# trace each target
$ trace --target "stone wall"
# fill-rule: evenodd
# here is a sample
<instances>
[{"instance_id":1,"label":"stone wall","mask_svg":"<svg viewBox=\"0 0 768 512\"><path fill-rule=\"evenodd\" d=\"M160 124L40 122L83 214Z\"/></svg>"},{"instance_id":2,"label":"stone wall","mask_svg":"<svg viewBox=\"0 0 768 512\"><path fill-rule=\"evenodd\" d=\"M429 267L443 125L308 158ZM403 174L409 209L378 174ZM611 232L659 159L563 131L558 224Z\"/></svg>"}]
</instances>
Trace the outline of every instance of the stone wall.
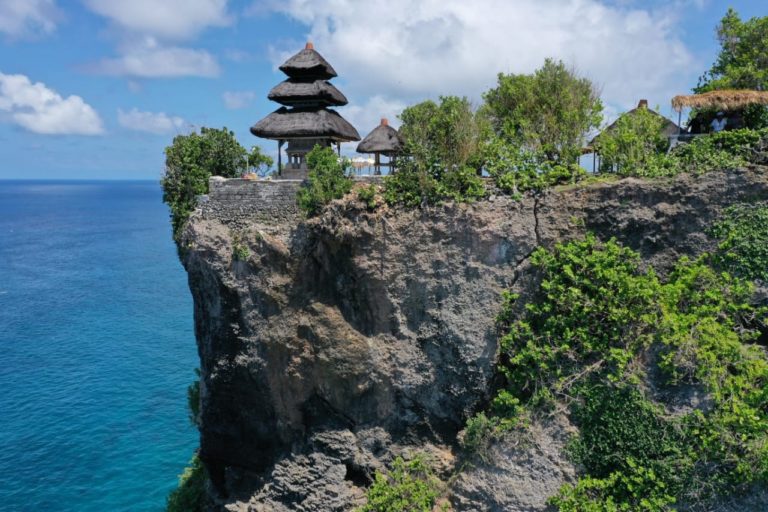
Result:
<instances>
[{"instance_id":1,"label":"stone wall","mask_svg":"<svg viewBox=\"0 0 768 512\"><path fill-rule=\"evenodd\" d=\"M203 218L220 221L234 228L243 228L253 222L272 224L295 223L301 215L296 202L296 194L303 181L296 179L253 180L245 179L230 179L214 176L209 179L209 194L200 198L200 208ZM353 176L354 181L367 184L371 183L382 184L383 176Z\"/></svg>"},{"instance_id":2,"label":"stone wall","mask_svg":"<svg viewBox=\"0 0 768 512\"><path fill-rule=\"evenodd\" d=\"M209 194L202 198L200 206L202 218L218 220L233 227L245 227L252 222L275 224L290 222L296 222L300 214L296 202L296 195L302 180L265 180L227 179L219 177L211 177L209 181Z\"/></svg>"}]
</instances>

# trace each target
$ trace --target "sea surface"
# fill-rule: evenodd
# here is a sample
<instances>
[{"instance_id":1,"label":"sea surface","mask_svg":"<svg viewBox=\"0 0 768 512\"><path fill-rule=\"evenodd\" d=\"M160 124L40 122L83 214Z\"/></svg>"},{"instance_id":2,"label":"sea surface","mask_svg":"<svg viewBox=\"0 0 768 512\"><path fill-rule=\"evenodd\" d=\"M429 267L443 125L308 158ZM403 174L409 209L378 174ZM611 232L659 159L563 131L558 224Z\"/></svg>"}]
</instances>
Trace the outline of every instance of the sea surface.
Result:
<instances>
[{"instance_id":1,"label":"sea surface","mask_svg":"<svg viewBox=\"0 0 768 512\"><path fill-rule=\"evenodd\" d=\"M158 182L100 182L0 181L0 511L163 511L165 499L198 444L197 433L187 420L186 387L193 381L197 358L193 329L191 296L171 238L170 225Z\"/></svg>"}]
</instances>

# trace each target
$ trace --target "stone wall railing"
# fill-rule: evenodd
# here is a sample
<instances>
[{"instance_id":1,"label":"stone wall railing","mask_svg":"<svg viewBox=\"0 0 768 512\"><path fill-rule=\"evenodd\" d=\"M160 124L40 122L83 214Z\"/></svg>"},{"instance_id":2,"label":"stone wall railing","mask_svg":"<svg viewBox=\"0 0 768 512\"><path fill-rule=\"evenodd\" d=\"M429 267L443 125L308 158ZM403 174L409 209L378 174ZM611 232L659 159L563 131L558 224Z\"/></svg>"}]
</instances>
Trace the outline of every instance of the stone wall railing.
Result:
<instances>
[{"instance_id":1,"label":"stone wall railing","mask_svg":"<svg viewBox=\"0 0 768 512\"><path fill-rule=\"evenodd\" d=\"M209 179L209 194L201 199L200 208L203 217L217 220L236 228L243 228L253 222L272 224L296 223L300 215L296 200L296 194L303 180L264 180L230 179L214 176Z\"/></svg>"},{"instance_id":2,"label":"stone wall railing","mask_svg":"<svg viewBox=\"0 0 768 512\"><path fill-rule=\"evenodd\" d=\"M230 179L214 176L209 179L209 194L199 198L199 208L203 218L218 220L235 228L244 228L254 222L273 224L296 223L301 215L296 202L296 195L303 181L296 179L269 179L255 180L236 178ZM382 184L383 176L353 176L354 182Z\"/></svg>"}]
</instances>

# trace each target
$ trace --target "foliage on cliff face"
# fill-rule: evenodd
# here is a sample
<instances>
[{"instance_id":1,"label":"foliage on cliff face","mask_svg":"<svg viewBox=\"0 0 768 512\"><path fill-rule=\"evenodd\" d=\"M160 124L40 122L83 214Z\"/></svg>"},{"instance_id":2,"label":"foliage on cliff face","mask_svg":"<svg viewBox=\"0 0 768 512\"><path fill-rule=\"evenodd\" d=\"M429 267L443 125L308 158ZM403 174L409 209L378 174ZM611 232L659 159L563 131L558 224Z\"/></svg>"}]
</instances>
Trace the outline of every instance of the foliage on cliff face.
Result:
<instances>
[{"instance_id":1,"label":"foliage on cliff face","mask_svg":"<svg viewBox=\"0 0 768 512\"><path fill-rule=\"evenodd\" d=\"M367 504L358 510L358 512L400 512L404 511L419 512L432 512L440 492L441 483L435 476L426 460L423 456L417 456L407 462L398 456L394 461L390 471L386 474L377 471L374 482L369 489L367 495Z\"/></svg>"},{"instance_id":2,"label":"foliage on cliff face","mask_svg":"<svg viewBox=\"0 0 768 512\"><path fill-rule=\"evenodd\" d=\"M306 155L307 165L309 171L306 185L300 189L297 195L297 199L300 209L310 216L315 215L320 212L323 207L331 201L342 197L351 190L353 182L348 173L350 166L346 159L340 161L332 148L317 145Z\"/></svg>"},{"instance_id":3,"label":"foliage on cliff face","mask_svg":"<svg viewBox=\"0 0 768 512\"><path fill-rule=\"evenodd\" d=\"M765 348L753 343L757 333L743 326L740 319L767 315L749 304L752 284L708 267L704 258L694 261L682 259L666 280L659 279L652 269L641 270L639 255L615 242L600 242L591 235L584 240L556 246L553 251L538 249L531 260L543 275L537 299L526 305L521 318L515 315L514 296L508 296L499 318L503 330L501 371L507 382L496 401L519 402L531 415L553 407L565 408L580 432L571 444L571 456L585 471L575 486L566 485L551 501L563 511L666 510L673 502L698 503L719 493L736 492L743 486L768 480L768 357ZM661 397L692 389L706 396L706 406L678 411L667 409Z\"/></svg>"},{"instance_id":4,"label":"foliage on cliff face","mask_svg":"<svg viewBox=\"0 0 768 512\"><path fill-rule=\"evenodd\" d=\"M171 146L166 147L165 152L166 156L165 173L161 181L163 192L163 201L170 207L174 238L178 235L180 229L194 209L197 196L208 193L208 179L215 175L229 178L241 176L248 168L248 153L235 138L234 133L226 128L218 129L202 127L200 133L194 132L188 135L179 135L175 137Z\"/></svg>"},{"instance_id":5,"label":"foliage on cliff face","mask_svg":"<svg viewBox=\"0 0 768 512\"><path fill-rule=\"evenodd\" d=\"M497 86L484 94L485 105L483 111L490 118L495 134L509 143L530 152L543 154L548 161L569 164L576 161L585 137L590 130L598 127L602 119L602 105L597 87L587 79L579 76L561 62L547 59L542 67L531 75L499 74Z\"/></svg>"},{"instance_id":6,"label":"foliage on cliff face","mask_svg":"<svg viewBox=\"0 0 768 512\"><path fill-rule=\"evenodd\" d=\"M724 217L717 222L710 231L711 235L719 240L718 250L715 254L715 261L718 266L736 275L749 279L760 279L768 282L768 204L764 203L750 204L735 204L726 209Z\"/></svg>"},{"instance_id":7,"label":"foliage on cliff face","mask_svg":"<svg viewBox=\"0 0 768 512\"><path fill-rule=\"evenodd\" d=\"M167 512L203 512L205 504L205 486L207 479L207 474L202 462L196 453L191 460L189 465L179 477L179 484L178 488L171 492L167 500L166 508Z\"/></svg>"}]
</instances>

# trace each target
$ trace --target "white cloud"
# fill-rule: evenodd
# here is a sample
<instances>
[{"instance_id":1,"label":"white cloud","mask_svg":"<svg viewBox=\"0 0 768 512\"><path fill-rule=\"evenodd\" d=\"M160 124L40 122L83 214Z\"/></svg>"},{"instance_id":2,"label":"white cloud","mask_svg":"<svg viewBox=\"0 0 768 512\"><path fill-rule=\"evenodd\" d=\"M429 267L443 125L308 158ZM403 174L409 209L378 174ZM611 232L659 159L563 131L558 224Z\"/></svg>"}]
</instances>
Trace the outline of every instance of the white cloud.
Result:
<instances>
[{"instance_id":1,"label":"white cloud","mask_svg":"<svg viewBox=\"0 0 768 512\"><path fill-rule=\"evenodd\" d=\"M672 96L688 89L696 66L692 55L676 34L678 21L674 10L648 10L604 4L597 0L479 0L447 0L413 3L409 0L283 0L272 2L271 8L307 25L309 38L340 74L351 96L380 96L409 103L440 94L466 95L479 102L481 93L494 85L499 72L529 73L540 66L546 57L559 58L596 82L601 87L605 101L623 109L633 107L640 97L665 106ZM298 42L272 49L275 66L304 45Z\"/></svg>"},{"instance_id":2,"label":"white cloud","mask_svg":"<svg viewBox=\"0 0 768 512\"><path fill-rule=\"evenodd\" d=\"M91 66L94 71L108 75L129 76L147 78L192 76L211 77L218 76L220 69L216 60L211 54L204 50L176 47L165 47L158 44L154 39L148 38L143 44L124 48L123 54L116 58L104 59Z\"/></svg>"},{"instance_id":3,"label":"white cloud","mask_svg":"<svg viewBox=\"0 0 768 512\"><path fill-rule=\"evenodd\" d=\"M0 0L0 31L12 37L19 37L43 33L47 34L53 32L56 27L56 23L59 18L59 12L53 0Z\"/></svg>"},{"instance_id":4,"label":"white cloud","mask_svg":"<svg viewBox=\"0 0 768 512\"><path fill-rule=\"evenodd\" d=\"M242 109L248 106L256 97L254 92L250 91L227 91L223 93L222 98L227 108L231 110Z\"/></svg>"},{"instance_id":5,"label":"white cloud","mask_svg":"<svg viewBox=\"0 0 768 512\"><path fill-rule=\"evenodd\" d=\"M229 25L232 21L227 11L227 0L85 0L85 4L93 11L109 19L119 27L133 33L147 34L166 39L186 39L192 37L208 27L220 27Z\"/></svg>"},{"instance_id":6,"label":"white cloud","mask_svg":"<svg viewBox=\"0 0 768 512\"><path fill-rule=\"evenodd\" d=\"M348 106L341 108L340 113L359 131L361 138L365 137L368 133L379 125L382 118L388 119L389 124L397 128L401 124L397 117L407 105L404 101L392 99L377 95L367 99L363 104L351 100Z\"/></svg>"},{"instance_id":7,"label":"white cloud","mask_svg":"<svg viewBox=\"0 0 768 512\"><path fill-rule=\"evenodd\" d=\"M212 77L218 76L220 69L216 58L205 50L177 46L174 42L192 39L206 28L227 26L233 21L227 11L227 0L83 0L88 8L111 21L114 28L113 34L119 41L117 57L101 60L90 67L97 72L114 75L150 78L191 76Z\"/></svg>"},{"instance_id":8,"label":"white cloud","mask_svg":"<svg viewBox=\"0 0 768 512\"><path fill-rule=\"evenodd\" d=\"M95 135L103 133L103 125L98 113L80 97L75 95L64 98L55 91L39 82L33 84L25 75L7 75L0 72L0 111L5 111L13 122L32 132L43 134L68 134Z\"/></svg>"},{"instance_id":9,"label":"white cloud","mask_svg":"<svg viewBox=\"0 0 768 512\"><path fill-rule=\"evenodd\" d=\"M157 134L164 134L177 132L181 130L186 124L185 120L179 117L170 116L163 112L156 113L143 111L134 108L127 112L118 108L118 123L125 128L136 131L142 131Z\"/></svg>"}]
</instances>

